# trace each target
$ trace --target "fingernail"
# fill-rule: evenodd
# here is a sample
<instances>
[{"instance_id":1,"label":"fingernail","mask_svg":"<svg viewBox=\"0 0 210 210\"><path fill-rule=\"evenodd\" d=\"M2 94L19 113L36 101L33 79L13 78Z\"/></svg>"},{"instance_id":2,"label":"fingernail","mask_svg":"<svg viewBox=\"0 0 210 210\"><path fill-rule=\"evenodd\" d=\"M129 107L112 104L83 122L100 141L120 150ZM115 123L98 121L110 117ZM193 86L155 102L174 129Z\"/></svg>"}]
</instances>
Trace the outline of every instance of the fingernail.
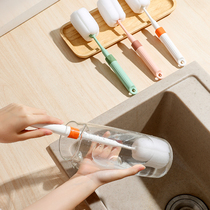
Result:
<instances>
[{"instance_id":1,"label":"fingernail","mask_svg":"<svg viewBox=\"0 0 210 210\"><path fill-rule=\"evenodd\" d=\"M141 171L145 169L146 167L143 165L139 167L139 171Z\"/></svg>"},{"instance_id":2,"label":"fingernail","mask_svg":"<svg viewBox=\"0 0 210 210\"><path fill-rule=\"evenodd\" d=\"M52 133L52 131L48 130L50 131L46 130L44 134L47 135L51 135Z\"/></svg>"}]
</instances>

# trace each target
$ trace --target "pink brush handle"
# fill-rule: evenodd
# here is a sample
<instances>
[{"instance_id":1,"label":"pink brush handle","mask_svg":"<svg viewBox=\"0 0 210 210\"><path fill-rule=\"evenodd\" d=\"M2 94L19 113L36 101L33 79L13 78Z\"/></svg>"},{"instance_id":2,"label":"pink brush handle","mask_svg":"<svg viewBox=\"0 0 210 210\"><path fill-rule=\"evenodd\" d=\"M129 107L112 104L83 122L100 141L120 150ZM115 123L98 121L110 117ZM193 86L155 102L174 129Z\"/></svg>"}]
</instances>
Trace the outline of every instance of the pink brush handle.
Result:
<instances>
[{"instance_id":1,"label":"pink brush handle","mask_svg":"<svg viewBox=\"0 0 210 210\"><path fill-rule=\"evenodd\" d=\"M133 45L131 45L136 52L143 61L153 74L156 78L161 79L163 78L163 76L162 72L158 67L153 61L150 57L149 55L143 47L141 43L132 36L126 29L123 25L119 19L118 21L118 23L122 28L125 32L128 38L132 44Z\"/></svg>"},{"instance_id":2,"label":"pink brush handle","mask_svg":"<svg viewBox=\"0 0 210 210\"><path fill-rule=\"evenodd\" d=\"M147 66L153 74L155 76L159 79L162 79L163 77L162 71L158 68L158 67L153 61L147 52L138 40L134 40L136 41L132 42L132 45L131 45L136 52Z\"/></svg>"}]
</instances>

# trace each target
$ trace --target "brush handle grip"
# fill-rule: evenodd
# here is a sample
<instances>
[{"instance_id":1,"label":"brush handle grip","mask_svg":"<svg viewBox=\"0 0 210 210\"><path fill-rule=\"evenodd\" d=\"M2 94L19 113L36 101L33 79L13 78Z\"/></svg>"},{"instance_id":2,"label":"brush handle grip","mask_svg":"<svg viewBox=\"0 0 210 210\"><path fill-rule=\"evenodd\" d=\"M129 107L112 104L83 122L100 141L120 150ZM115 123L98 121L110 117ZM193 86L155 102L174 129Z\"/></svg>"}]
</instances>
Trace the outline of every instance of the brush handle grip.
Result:
<instances>
[{"instance_id":1,"label":"brush handle grip","mask_svg":"<svg viewBox=\"0 0 210 210\"><path fill-rule=\"evenodd\" d=\"M134 95L135 94L137 93L137 89L130 79L118 63L114 57L114 56L109 53L100 43L97 39L95 35L90 35L90 37L94 39L100 48L102 52L105 57L105 59L108 64L112 69L115 73L126 88L130 93Z\"/></svg>"},{"instance_id":2,"label":"brush handle grip","mask_svg":"<svg viewBox=\"0 0 210 210\"><path fill-rule=\"evenodd\" d=\"M145 49L138 40L134 40L136 41L132 42L132 45L131 45L136 52L143 61L145 64L150 70L156 78L160 79L164 78L163 77L162 71L159 68L154 62L149 55Z\"/></svg>"},{"instance_id":3,"label":"brush handle grip","mask_svg":"<svg viewBox=\"0 0 210 210\"><path fill-rule=\"evenodd\" d=\"M53 132L66 137L74 139L78 139L80 135L80 130L76 128L64 125L58 124L34 124L36 125L32 125L32 127L37 128L45 128L51 130Z\"/></svg>"},{"instance_id":4,"label":"brush handle grip","mask_svg":"<svg viewBox=\"0 0 210 210\"><path fill-rule=\"evenodd\" d=\"M137 89L133 83L122 68L121 67L114 57L112 56L114 55L109 54L106 58L106 60L109 65L115 73L126 88L130 93L134 95L135 94L137 93Z\"/></svg>"},{"instance_id":5,"label":"brush handle grip","mask_svg":"<svg viewBox=\"0 0 210 210\"><path fill-rule=\"evenodd\" d=\"M51 130L51 131L60 135L69 136L71 130L72 129L68 126L57 124L34 124L36 125L32 125L32 127L37 128L45 128Z\"/></svg>"},{"instance_id":6,"label":"brush handle grip","mask_svg":"<svg viewBox=\"0 0 210 210\"><path fill-rule=\"evenodd\" d=\"M155 29L155 32L156 34L164 45L178 64L180 66L184 66L186 65L186 61L182 55L174 44L169 37L166 32L163 28L164 27L160 27L158 23L152 18L148 12L145 7L143 9L149 18L152 24Z\"/></svg>"},{"instance_id":7,"label":"brush handle grip","mask_svg":"<svg viewBox=\"0 0 210 210\"><path fill-rule=\"evenodd\" d=\"M178 64L180 66L184 66L186 65L186 61L185 59L177 48L167 34L168 33L163 33L159 38L161 41L165 46L175 60Z\"/></svg>"}]
</instances>

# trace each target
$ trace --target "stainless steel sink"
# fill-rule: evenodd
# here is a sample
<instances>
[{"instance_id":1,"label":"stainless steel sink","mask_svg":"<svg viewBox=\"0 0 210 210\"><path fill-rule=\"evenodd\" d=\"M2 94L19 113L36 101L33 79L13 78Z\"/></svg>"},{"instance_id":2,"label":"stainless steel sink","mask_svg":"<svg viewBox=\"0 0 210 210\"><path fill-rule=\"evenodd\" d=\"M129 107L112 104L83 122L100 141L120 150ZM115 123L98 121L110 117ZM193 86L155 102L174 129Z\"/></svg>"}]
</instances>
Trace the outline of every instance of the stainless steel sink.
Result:
<instances>
[{"instance_id":1,"label":"stainless steel sink","mask_svg":"<svg viewBox=\"0 0 210 210\"><path fill-rule=\"evenodd\" d=\"M171 144L174 154L174 158L172 166L169 172L163 177L158 179L150 178L143 178L135 176L107 184L96 190L96 194L93 195L95 200L96 195L101 199L94 203L90 196L87 200L92 209L127 210L137 210L141 209L150 210L163 210L171 199L176 196L182 194L189 194L199 198L210 208L210 125L210 77L195 61L185 67L141 92L91 121L91 123L101 124L144 133L160 137L165 139ZM70 177L74 172L71 165L68 161L63 161L59 155L57 146L58 142L54 142L50 147L66 172Z\"/></svg>"}]
</instances>

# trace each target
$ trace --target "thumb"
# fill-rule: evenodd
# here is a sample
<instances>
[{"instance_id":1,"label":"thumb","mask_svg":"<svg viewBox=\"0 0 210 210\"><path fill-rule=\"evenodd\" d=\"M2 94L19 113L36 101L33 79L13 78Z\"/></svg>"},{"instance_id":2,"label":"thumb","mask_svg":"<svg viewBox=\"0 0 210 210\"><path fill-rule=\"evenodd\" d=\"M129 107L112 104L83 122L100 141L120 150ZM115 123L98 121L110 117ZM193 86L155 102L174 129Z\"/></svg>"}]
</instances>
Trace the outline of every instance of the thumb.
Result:
<instances>
[{"instance_id":1,"label":"thumb","mask_svg":"<svg viewBox=\"0 0 210 210\"><path fill-rule=\"evenodd\" d=\"M145 169L145 166L140 164L139 164L137 165L136 165L126 169L117 170L116 169L114 174L113 172L113 178L116 180L130 176L134 175L141 171Z\"/></svg>"},{"instance_id":2,"label":"thumb","mask_svg":"<svg viewBox=\"0 0 210 210\"><path fill-rule=\"evenodd\" d=\"M101 171L103 172L99 178L98 176L100 183L100 185L102 185L106 183L114 181L130 176L134 175L140 171L144 170L145 168L146 167L140 164L139 164L137 165L136 165L126 169L109 169Z\"/></svg>"}]
</instances>

